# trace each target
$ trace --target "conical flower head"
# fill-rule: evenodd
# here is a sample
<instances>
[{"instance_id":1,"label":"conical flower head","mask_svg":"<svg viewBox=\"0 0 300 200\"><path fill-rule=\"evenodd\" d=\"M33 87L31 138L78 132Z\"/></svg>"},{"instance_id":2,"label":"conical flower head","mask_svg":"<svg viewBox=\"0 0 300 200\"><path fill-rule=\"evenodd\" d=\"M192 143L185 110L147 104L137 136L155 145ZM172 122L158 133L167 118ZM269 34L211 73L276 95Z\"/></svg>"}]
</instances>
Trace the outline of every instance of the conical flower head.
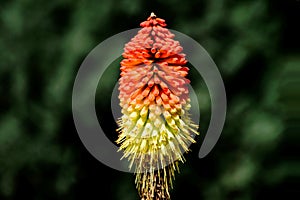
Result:
<instances>
[{"instance_id":1,"label":"conical flower head","mask_svg":"<svg viewBox=\"0 0 300 200\"><path fill-rule=\"evenodd\" d=\"M119 81L119 97L123 115L119 122L119 127L120 134L117 141L120 145L120 150L123 150L125 156L130 162L130 167L135 166L136 178L136 182L142 199L154 199L158 198L165 199L169 199L169 187L172 187L172 179L177 168L177 160L184 162L183 153L188 151L189 145L195 142L193 138L196 133L197 126L193 124L189 117L190 101L189 96L188 85L190 81L186 78L189 69L185 66L187 62L183 53L179 42L174 40L174 35L166 27L165 20L158 18L152 13L150 17L145 21L140 24L142 28L138 33L130 42L125 45L123 56L121 63L121 77Z\"/></svg>"}]
</instances>

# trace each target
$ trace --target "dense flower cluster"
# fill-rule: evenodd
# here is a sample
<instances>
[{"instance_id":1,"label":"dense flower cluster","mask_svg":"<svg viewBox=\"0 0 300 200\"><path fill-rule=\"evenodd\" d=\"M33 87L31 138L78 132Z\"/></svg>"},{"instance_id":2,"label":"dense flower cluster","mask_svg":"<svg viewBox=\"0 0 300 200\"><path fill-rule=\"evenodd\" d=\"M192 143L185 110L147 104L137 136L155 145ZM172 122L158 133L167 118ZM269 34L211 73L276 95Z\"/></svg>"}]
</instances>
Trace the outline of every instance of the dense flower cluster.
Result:
<instances>
[{"instance_id":1,"label":"dense flower cluster","mask_svg":"<svg viewBox=\"0 0 300 200\"><path fill-rule=\"evenodd\" d=\"M137 188L142 199L170 199L169 189L172 185L172 180L174 176L174 171L178 170L177 160L184 162L183 153L188 151L189 145L195 142L193 137L197 132L197 126L190 120L188 112L190 108L190 103L188 87L189 81L186 77L189 69L185 66L187 62L183 53L179 42L174 40L174 35L166 27L165 20L158 18L152 13L148 19L140 24L142 28L138 33L130 42L125 45L123 56L121 63L121 77L119 81L119 97L123 115L119 121L119 137L117 141L124 153L124 157L130 161L130 168L135 167Z\"/></svg>"}]
</instances>

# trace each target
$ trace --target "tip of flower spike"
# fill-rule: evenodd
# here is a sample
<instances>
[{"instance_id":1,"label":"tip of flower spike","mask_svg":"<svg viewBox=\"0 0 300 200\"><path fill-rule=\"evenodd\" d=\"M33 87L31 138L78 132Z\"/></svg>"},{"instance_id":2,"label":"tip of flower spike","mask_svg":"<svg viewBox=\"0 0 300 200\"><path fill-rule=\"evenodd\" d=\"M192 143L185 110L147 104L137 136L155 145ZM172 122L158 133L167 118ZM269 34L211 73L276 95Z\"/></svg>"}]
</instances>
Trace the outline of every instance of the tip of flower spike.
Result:
<instances>
[{"instance_id":1,"label":"tip of flower spike","mask_svg":"<svg viewBox=\"0 0 300 200\"><path fill-rule=\"evenodd\" d=\"M157 17L154 13L153 11L149 17L148 17L146 21L143 22L139 25L142 27L149 27L158 26L165 27L166 25L165 20L160 18L157 18Z\"/></svg>"},{"instance_id":2,"label":"tip of flower spike","mask_svg":"<svg viewBox=\"0 0 300 200\"><path fill-rule=\"evenodd\" d=\"M152 18L156 18L156 14L155 16L154 12L151 12L150 18L151 17Z\"/></svg>"}]
</instances>

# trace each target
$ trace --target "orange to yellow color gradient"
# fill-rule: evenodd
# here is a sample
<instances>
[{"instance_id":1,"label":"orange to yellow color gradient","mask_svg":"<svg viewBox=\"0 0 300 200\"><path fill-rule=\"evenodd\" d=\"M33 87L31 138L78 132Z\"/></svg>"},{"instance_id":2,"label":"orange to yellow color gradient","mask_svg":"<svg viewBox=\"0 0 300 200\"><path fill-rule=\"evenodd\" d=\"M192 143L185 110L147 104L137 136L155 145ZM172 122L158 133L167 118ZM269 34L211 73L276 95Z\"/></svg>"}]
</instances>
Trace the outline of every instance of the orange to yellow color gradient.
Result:
<instances>
[{"instance_id":1,"label":"orange to yellow color gradient","mask_svg":"<svg viewBox=\"0 0 300 200\"><path fill-rule=\"evenodd\" d=\"M190 82L186 77L189 70L186 66L187 61L179 42L174 40L174 35L166 27L165 20L156 17L152 12L151 16L145 21L140 24L142 28L132 40L126 44L122 55L124 59L121 62L121 77L119 81L119 97L123 115L119 121L119 136L116 142L120 145L120 149L124 153L123 157L128 159L130 163L129 169L134 167L136 175L136 183L139 194L142 200L170 199L170 190L175 173L178 169L178 161L184 162L183 153L189 151L189 144L196 142L193 138L197 133L197 126L191 120L189 116L190 103L188 85Z\"/></svg>"}]
</instances>

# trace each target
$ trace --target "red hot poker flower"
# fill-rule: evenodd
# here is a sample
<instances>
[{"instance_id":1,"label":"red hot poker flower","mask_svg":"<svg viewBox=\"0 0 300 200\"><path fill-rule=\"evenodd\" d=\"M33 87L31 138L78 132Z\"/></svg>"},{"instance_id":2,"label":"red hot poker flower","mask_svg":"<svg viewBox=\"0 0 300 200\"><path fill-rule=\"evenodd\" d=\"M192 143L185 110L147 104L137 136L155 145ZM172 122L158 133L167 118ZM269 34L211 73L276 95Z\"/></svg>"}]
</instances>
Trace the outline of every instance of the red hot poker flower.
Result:
<instances>
[{"instance_id":1,"label":"red hot poker flower","mask_svg":"<svg viewBox=\"0 0 300 200\"><path fill-rule=\"evenodd\" d=\"M169 188L172 187L172 180L174 177L174 171L178 170L178 160L184 162L183 153L189 151L188 146L195 142L193 138L194 134L197 134L197 126L190 120L188 112L190 108L190 103L188 85L190 82L186 77L189 69L185 66L187 62L185 58L185 54L181 53L183 49L178 41L173 40L174 36L166 27L165 20L158 18L152 13L148 19L140 24L142 28L135 37L125 45L123 56L121 63L121 77L119 81L119 97L123 115L119 122L119 136L117 142L124 153L124 157L130 161L130 167L135 166L137 188L142 199L146 200L155 199L170 199Z\"/></svg>"}]
</instances>

